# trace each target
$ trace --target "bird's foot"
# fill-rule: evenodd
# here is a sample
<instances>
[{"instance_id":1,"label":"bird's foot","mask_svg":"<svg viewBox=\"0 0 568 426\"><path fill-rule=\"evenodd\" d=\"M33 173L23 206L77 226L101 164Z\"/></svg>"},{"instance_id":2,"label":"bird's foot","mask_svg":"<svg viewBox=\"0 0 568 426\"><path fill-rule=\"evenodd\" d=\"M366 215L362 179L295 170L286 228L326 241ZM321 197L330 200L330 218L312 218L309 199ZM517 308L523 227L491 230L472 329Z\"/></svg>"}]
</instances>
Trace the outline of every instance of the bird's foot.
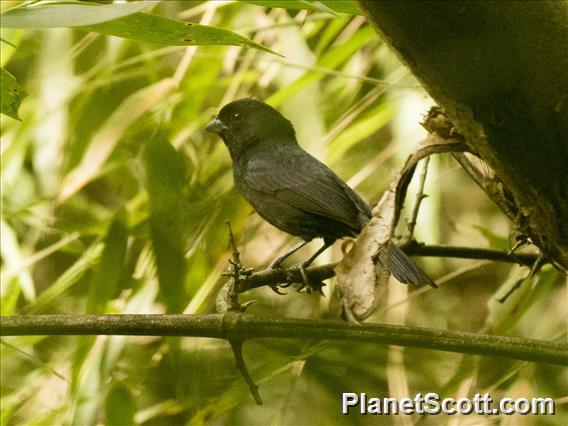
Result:
<instances>
[{"instance_id":1,"label":"bird's foot","mask_svg":"<svg viewBox=\"0 0 568 426\"><path fill-rule=\"evenodd\" d=\"M281 286L280 286L276 284L273 284L269 285L269 287L273 292L279 295L284 295L287 294L279 290Z\"/></svg>"},{"instance_id":2,"label":"bird's foot","mask_svg":"<svg viewBox=\"0 0 568 426\"><path fill-rule=\"evenodd\" d=\"M287 282L284 284L270 284L269 287L272 291L279 295L284 295L287 294L279 290L282 288L288 288L292 283L289 278L289 273L281 266L282 261L283 260L279 258L274 261L270 263L266 270L278 270L283 271L287 278Z\"/></svg>"},{"instance_id":3,"label":"bird's foot","mask_svg":"<svg viewBox=\"0 0 568 426\"><path fill-rule=\"evenodd\" d=\"M286 283L269 285L269 286L276 294L282 295L287 294L281 291L281 289L292 287L295 291L300 292L304 291L309 294L316 292L323 294L322 288L326 285L322 281L315 282L314 280L310 281L306 269L310 263L304 262L290 268L284 268L281 264L281 262L275 262L271 263L266 270L272 270L277 269L285 273L286 279ZM298 280L298 271L302 280Z\"/></svg>"},{"instance_id":4,"label":"bird's foot","mask_svg":"<svg viewBox=\"0 0 568 426\"><path fill-rule=\"evenodd\" d=\"M302 281L296 289L298 292L302 292L304 289L307 294L311 294L317 292L323 295L322 288L326 285L322 281L318 281L310 280L307 273L306 269L310 264L312 262L304 262L295 267L299 270L302 280Z\"/></svg>"}]
</instances>

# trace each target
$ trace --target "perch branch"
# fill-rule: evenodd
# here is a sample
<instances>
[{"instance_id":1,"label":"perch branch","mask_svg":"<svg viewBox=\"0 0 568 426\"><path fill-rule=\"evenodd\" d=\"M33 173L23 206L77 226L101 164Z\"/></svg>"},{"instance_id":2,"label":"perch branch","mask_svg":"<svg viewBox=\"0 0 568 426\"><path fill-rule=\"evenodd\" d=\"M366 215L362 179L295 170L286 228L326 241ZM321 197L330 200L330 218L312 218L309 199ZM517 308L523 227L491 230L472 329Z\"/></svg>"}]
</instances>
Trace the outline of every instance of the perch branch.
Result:
<instances>
[{"instance_id":1,"label":"perch branch","mask_svg":"<svg viewBox=\"0 0 568 426\"><path fill-rule=\"evenodd\" d=\"M401 245L401 247L405 253L413 256L458 258L497 261L522 264L531 267L538 258L538 254L509 254L503 251L478 248L434 245L422 245L414 241ZM302 281L301 273L298 268L293 267L288 269L272 269L255 272L245 279L241 279L238 288L238 293L242 293L251 289L261 287L266 285L271 286L288 283L292 280ZM335 276L335 263L311 267L306 269L307 278L311 281L322 281L331 278Z\"/></svg>"},{"instance_id":2,"label":"perch branch","mask_svg":"<svg viewBox=\"0 0 568 426\"><path fill-rule=\"evenodd\" d=\"M568 347L566 343L515 337L511 337L403 326L370 323L356 324L338 321L273 318L259 317L247 314L229 312L224 314L190 315L58 315L12 316L1 317L0 331L2 336L29 335L133 335L206 337L240 341L257 338L287 338L353 341L422 348L477 355L494 356L545 363L568 365Z\"/></svg>"}]
</instances>

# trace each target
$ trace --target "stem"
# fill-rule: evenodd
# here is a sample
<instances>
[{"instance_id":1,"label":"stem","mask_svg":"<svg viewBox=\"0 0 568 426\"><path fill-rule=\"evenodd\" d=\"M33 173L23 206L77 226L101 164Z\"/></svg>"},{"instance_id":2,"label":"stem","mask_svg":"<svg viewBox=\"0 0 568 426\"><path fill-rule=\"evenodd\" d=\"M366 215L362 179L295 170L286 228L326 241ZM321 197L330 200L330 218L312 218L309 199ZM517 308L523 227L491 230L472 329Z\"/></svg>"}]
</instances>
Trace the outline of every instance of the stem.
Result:
<instances>
[{"instance_id":1,"label":"stem","mask_svg":"<svg viewBox=\"0 0 568 426\"><path fill-rule=\"evenodd\" d=\"M142 335L209 337L243 341L254 338L284 338L317 339L364 342L423 348L477 355L501 356L515 359L546 363L568 365L568 344L532 339L440 330L425 328L379 324L356 324L336 321L268 318L258 317L251 315L231 312L224 314L192 315L58 315L12 316L3 317L0 330L3 336L26 335Z\"/></svg>"},{"instance_id":2,"label":"stem","mask_svg":"<svg viewBox=\"0 0 568 426\"><path fill-rule=\"evenodd\" d=\"M415 204L410 221L408 223L409 240L412 240L414 236L414 232L421 203L423 199L427 197L424 193L424 188L430 159L430 155L424 158L422 171L421 171L419 183L419 188L416 195L416 200Z\"/></svg>"},{"instance_id":3,"label":"stem","mask_svg":"<svg viewBox=\"0 0 568 426\"><path fill-rule=\"evenodd\" d=\"M524 265L532 266L539 256L536 254L509 254L503 251L487 249L464 247L432 245L422 245L415 242L411 242L400 246L407 255L431 257L444 257L474 259L489 260L523 264ZM239 286L240 292L242 292L267 285L275 285L287 283L292 279L302 283L302 277L299 268L293 268L286 269L269 269L253 273ZM310 282L319 282L334 277L336 264L329 264L307 268L305 271Z\"/></svg>"}]
</instances>

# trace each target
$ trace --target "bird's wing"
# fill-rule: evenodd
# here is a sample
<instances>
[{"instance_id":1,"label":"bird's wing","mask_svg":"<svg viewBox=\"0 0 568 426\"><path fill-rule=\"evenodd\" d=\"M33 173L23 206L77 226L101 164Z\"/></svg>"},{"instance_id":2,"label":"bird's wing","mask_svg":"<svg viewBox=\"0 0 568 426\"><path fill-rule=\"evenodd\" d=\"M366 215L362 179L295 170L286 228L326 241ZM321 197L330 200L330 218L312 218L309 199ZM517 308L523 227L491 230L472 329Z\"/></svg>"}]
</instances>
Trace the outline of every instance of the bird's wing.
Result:
<instances>
[{"instance_id":1,"label":"bird's wing","mask_svg":"<svg viewBox=\"0 0 568 426\"><path fill-rule=\"evenodd\" d=\"M249 185L259 191L271 194L283 202L296 208L341 222L358 232L371 216L369 208L365 202L332 171L322 163L298 147L298 150L287 151L276 167L268 167L266 162L257 157L258 161L250 161L245 179Z\"/></svg>"}]
</instances>

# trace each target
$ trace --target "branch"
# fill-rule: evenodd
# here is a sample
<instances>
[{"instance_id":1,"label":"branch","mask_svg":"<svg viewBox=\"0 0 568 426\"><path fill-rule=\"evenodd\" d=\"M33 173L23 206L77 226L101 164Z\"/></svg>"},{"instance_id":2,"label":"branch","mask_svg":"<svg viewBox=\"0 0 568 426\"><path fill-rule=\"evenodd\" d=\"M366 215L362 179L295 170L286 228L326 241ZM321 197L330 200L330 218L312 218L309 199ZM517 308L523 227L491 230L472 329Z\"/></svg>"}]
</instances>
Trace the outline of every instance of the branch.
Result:
<instances>
[{"instance_id":1,"label":"branch","mask_svg":"<svg viewBox=\"0 0 568 426\"><path fill-rule=\"evenodd\" d=\"M402 247L406 254L411 255L429 257L444 257L470 259L489 260L505 262L522 264L526 266L531 266L539 259L539 254L522 254L508 253L503 251L490 249L466 247L437 245L422 245L413 240Z\"/></svg>"},{"instance_id":2,"label":"branch","mask_svg":"<svg viewBox=\"0 0 568 426\"><path fill-rule=\"evenodd\" d=\"M217 294L216 303L217 312L222 314L231 311L242 312L254 301L250 301L242 305L239 304L235 283L240 282L241 278L247 279L250 274L250 270L245 271L241 263L240 257L240 253L237 247L230 223L226 222L228 229L229 237L229 241L232 248L232 257L229 261L231 265L230 272L224 274L232 277L221 289ZM254 382L249 372L244 359L243 352L243 340L228 339L236 362L236 365L246 383L248 384L251 394L258 405L262 405L263 401L258 391L258 387Z\"/></svg>"},{"instance_id":3,"label":"branch","mask_svg":"<svg viewBox=\"0 0 568 426\"><path fill-rule=\"evenodd\" d=\"M421 203L423 199L427 197L424 193L424 188L430 159L430 155L424 158L422 173L421 171L418 190L416 194L416 199L414 208L412 214L411 219L407 222L408 229L409 239L412 240L414 236L414 231L417 223L417 219Z\"/></svg>"},{"instance_id":4,"label":"branch","mask_svg":"<svg viewBox=\"0 0 568 426\"><path fill-rule=\"evenodd\" d=\"M497 250L477 248L435 245L422 245L414 241L412 241L401 246L401 247L406 254L414 256L435 257L443 257L488 260L522 264L527 266L531 266L538 260L538 254L522 254L508 253ZM302 278L300 270L295 267L287 269L272 269L256 272L245 278L240 280L238 288L238 293L242 293L254 288L261 287L267 285L271 286L288 283L292 281L302 282ZM335 276L335 271L336 263L307 268L305 271L309 282L318 282L331 278Z\"/></svg>"},{"instance_id":5,"label":"branch","mask_svg":"<svg viewBox=\"0 0 568 426\"><path fill-rule=\"evenodd\" d=\"M255 338L287 338L353 341L422 348L477 355L498 356L521 360L554 364L568 365L568 345L563 343L532 339L489 335L414 327L380 324L356 324L338 321L270 318L259 317L247 314L229 312L224 314L190 315L59 315L13 316L2 317L0 330L2 336L27 335L120 335L187 336L217 338L242 341Z\"/></svg>"}]
</instances>

